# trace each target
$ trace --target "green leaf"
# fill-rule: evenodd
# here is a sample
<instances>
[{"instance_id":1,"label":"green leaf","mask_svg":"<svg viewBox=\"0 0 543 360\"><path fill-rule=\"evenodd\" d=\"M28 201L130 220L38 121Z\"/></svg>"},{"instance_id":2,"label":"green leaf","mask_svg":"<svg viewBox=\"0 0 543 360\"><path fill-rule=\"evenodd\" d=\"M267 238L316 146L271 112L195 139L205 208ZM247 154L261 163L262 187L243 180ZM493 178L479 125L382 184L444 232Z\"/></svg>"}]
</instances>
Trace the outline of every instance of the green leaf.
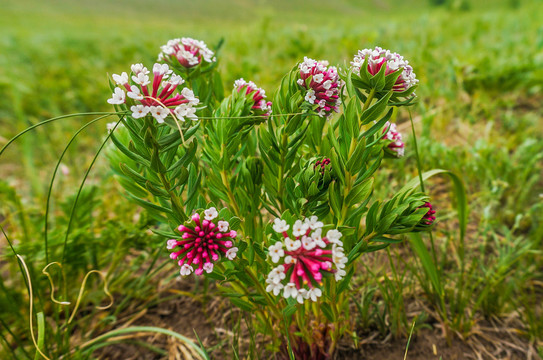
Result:
<instances>
[{"instance_id":1,"label":"green leaf","mask_svg":"<svg viewBox=\"0 0 543 360\"><path fill-rule=\"evenodd\" d=\"M376 74L371 78L370 79L370 83L373 89L374 89L378 92L384 89L385 85L385 74L387 66L383 65L378 73Z\"/></svg>"},{"instance_id":2,"label":"green leaf","mask_svg":"<svg viewBox=\"0 0 543 360\"><path fill-rule=\"evenodd\" d=\"M420 233L411 233L410 236L410 242L413 249L417 255L420 261L424 271L430 279L434 290L441 298L443 295L443 285L440 278L439 273L426 246L423 241Z\"/></svg>"},{"instance_id":3,"label":"green leaf","mask_svg":"<svg viewBox=\"0 0 543 360\"><path fill-rule=\"evenodd\" d=\"M289 319L293 316L296 311L296 304L290 304L284 308L283 313L285 317L285 318Z\"/></svg>"},{"instance_id":4,"label":"green leaf","mask_svg":"<svg viewBox=\"0 0 543 360\"><path fill-rule=\"evenodd\" d=\"M386 233L386 232L394 222L398 216L398 214L394 213L389 213L384 217L380 219L377 225L375 232L382 234Z\"/></svg>"},{"instance_id":5,"label":"green leaf","mask_svg":"<svg viewBox=\"0 0 543 360\"><path fill-rule=\"evenodd\" d=\"M113 133L111 133L110 136L111 139L117 148L128 157L138 163L149 168L150 166L150 162L142 157L136 153L130 150L115 137Z\"/></svg>"},{"instance_id":6,"label":"green leaf","mask_svg":"<svg viewBox=\"0 0 543 360\"><path fill-rule=\"evenodd\" d=\"M383 236L379 236L371 240L373 242L381 242L391 244L396 243L400 243L404 240L400 239L396 239L390 238Z\"/></svg>"},{"instance_id":7,"label":"green leaf","mask_svg":"<svg viewBox=\"0 0 543 360\"><path fill-rule=\"evenodd\" d=\"M333 312L329 304L327 303L322 303L321 306L321 310L325 316L330 322L334 322L334 317Z\"/></svg>"},{"instance_id":8,"label":"green leaf","mask_svg":"<svg viewBox=\"0 0 543 360\"><path fill-rule=\"evenodd\" d=\"M187 167L189 163L193 160L198 146L198 142L196 137L189 143L188 147L182 157L175 163L168 168L167 171L168 172L174 171L180 167Z\"/></svg>"},{"instance_id":9,"label":"green leaf","mask_svg":"<svg viewBox=\"0 0 543 360\"><path fill-rule=\"evenodd\" d=\"M342 202L342 197L340 193L340 187L336 182L332 182L329 187L329 195L330 205L332 210L334 214L337 219L340 219L341 215Z\"/></svg>"},{"instance_id":10,"label":"green leaf","mask_svg":"<svg viewBox=\"0 0 543 360\"><path fill-rule=\"evenodd\" d=\"M340 294L348 288L350 284L351 279L354 274L354 267L351 267L351 268L347 274L341 281L337 287L337 293Z\"/></svg>"},{"instance_id":11,"label":"green leaf","mask_svg":"<svg viewBox=\"0 0 543 360\"><path fill-rule=\"evenodd\" d=\"M243 310L248 312L252 312L253 310L253 305L247 301L236 298L230 298L230 301L236 306Z\"/></svg>"},{"instance_id":12,"label":"green leaf","mask_svg":"<svg viewBox=\"0 0 543 360\"><path fill-rule=\"evenodd\" d=\"M380 205L379 201L376 201L370 208L366 217L366 230L365 234L367 235L373 232L374 228L376 224L376 217L378 209Z\"/></svg>"},{"instance_id":13,"label":"green leaf","mask_svg":"<svg viewBox=\"0 0 543 360\"><path fill-rule=\"evenodd\" d=\"M385 124L391 117L393 113L394 109L392 107L383 118L382 118L377 122L369 129L365 132L364 131L363 137L368 138L372 136L378 131L382 128L383 128Z\"/></svg>"},{"instance_id":14,"label":"green leaf","mask_svg":"<svg viewBox=\"0 0 543 360\"><path fill-rule=\"evenodd\" d=\"M371 196L373 189L374 178L372 177L361 183L355 186L349 194L347 198L347 206L352 206L358 203L364 202L367 198Z\"/></svg>"},{"instance_id":15,"label":"green leaf","mask_svg":"<svg viewBox=\"0 0 543 360\"><path fill-rule=\"evenodd\" d=\"M141 206L147 209L152 211L152 210L167 214L172 214L172 210L165 207L151 203L147 201L137 197L130 194L128 196Z\"/></svg>"},{"instance_id":16,"label":"green leaf","mask_svg":"<svg viewBox=\"0 0 543 360\"><path fill-rule=\"evenodd\" d=\"M145 188L152 194L159 197L168 198L170 197L167 191L166 191L159 187L155 186L149 181L148 180L145 184Z\"/></svg>"},{"instance_id":17,"label":"green leaf","mask_svg":"<svg viewBox=\"0 0 543 360\"><path fill-rule=\"evenodd\" d=\"M213 279L219 281L223 281L227 278L225 276L218 273L214 271L215 272L210 273L206 273L205 276Z\"/></svg>"},{"instance_id":18,"label":"green leaf","mask_svg":"<svg viewBox=\"0 0 543 360\"><path fill-rule=\"evenodd\" d=\"M366 146L365 139L364 139L358 143L355 150L351 156L347 161L346 167L350 174L354 174L358 173L365 164L362 160L366 151Z\"/></svg>"},{"instance_id":19,"label":"green leaf","mask_svg":"<svg viewBox=\"0 0 543 360\"><path fill-rule=\"evenodd\" d=\"M376 121L383 112L388 105L388 101L392 95L392 91L380 99L378 101L363 112L361 118L361 124L364 125L372 121Z\"/></svg>"},{"instance_id":20,"label":"green leaf","mask_svg":"<svg viewBox=\"0 0 543 360\"><path fill-rule=\"evenodd\" d=\"M261 259L265 260L266 258L266 254L262 248L260 244L256 243L253 242L252 246L255 252Z\"/></svg>"}]
</instances>

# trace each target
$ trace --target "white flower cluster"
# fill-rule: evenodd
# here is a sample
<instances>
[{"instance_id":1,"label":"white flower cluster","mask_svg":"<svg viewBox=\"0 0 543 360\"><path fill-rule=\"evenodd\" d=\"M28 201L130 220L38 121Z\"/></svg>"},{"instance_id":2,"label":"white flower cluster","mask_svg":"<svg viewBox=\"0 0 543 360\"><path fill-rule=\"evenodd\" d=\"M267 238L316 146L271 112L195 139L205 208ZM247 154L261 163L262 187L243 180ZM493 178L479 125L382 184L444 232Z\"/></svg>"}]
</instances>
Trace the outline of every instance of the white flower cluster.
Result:
<instances>
[{"instance_id":1,"label":"white flower cluster","mask_svg":"<svg viewBox=\"0 0 543 360\"><path fill-rule=\"evenodd\" d=\"M341 238L342 234L337 230L329 230L323 238L322 229L324 225L315 215L302 221L298 219L292 226L292 237L286 232L291 228L285 220L275 219L273 226L274 231L283 235L283 241L279 241L267 248L272 263L281 263L270 271L266 280L267 286L266 290L277 296L282 291L285 298L292 297L300 303L308 299L315 301L322 295L322 290L317 286L322 283L323 272L333 273L337 282L345 276L345 267L348 260L343 251Z\"/></svg>"},{"instance_id":2,"label":"white flower cluster","mask_svg":"<svg viewBox=\"0 0 543 360\"><path fill-rule=\"evenodd\" d=\"M163 64L155 63L153 67L153 81L151 82L149 75L149 70L142 64L133 64L131 67L131 78L125 71L121 75L113 74L112 78L118 86L114 90L112 98L107 100L108 103L116 105L124 104L126 101L126 96L139 104L135 104L130 107L134 119L142 118L150 114L156 119L158 123L163 123L165 119L168 115L173 114L178 120L185 121L185 119L198 120L195 106L199 105L199 100L189 88L183 88L180 93L173 95L178 86L185 82L179 75L174 74L167 64ZM148 85L152 84L151 92L149 92ZM126 92L122 87L126 88Z\"/></svg>"},{"instance_id":3,"label":"white flower cluster","mask_svg":"<svg viewBox=\"0 0 543 360\"><path fill-rule=\"evenodd\" d=\"M404 57L397 53L378 47L374 49L367 49L359 50L357 55L355 55L353 61L351 62L352 68L355 73L359 73L362 66L366 58L368 59L368 71L373 75L377 74L383 65L386 64L386 69L385 76L400 69L403 69L393 89L396 91L404 91L417 84L418 80L409 63Z\"/></svg>"},{"instance_id":4,"label":"white flower cluster","mask_svg":"<svg viewBox=\"0 0 543 360\"><path fill-rule=\"evenodd\" d=\"M162 61L166 57L175 56L182 65L188 68L198 65L203 60L209 63L216 62L216 58L213 51L211 51L203 41L196 40L191 38L183 37L169 40L166 45L161 46L162 51L159 55L158 61Z\"/></svg>"}]
</instances>

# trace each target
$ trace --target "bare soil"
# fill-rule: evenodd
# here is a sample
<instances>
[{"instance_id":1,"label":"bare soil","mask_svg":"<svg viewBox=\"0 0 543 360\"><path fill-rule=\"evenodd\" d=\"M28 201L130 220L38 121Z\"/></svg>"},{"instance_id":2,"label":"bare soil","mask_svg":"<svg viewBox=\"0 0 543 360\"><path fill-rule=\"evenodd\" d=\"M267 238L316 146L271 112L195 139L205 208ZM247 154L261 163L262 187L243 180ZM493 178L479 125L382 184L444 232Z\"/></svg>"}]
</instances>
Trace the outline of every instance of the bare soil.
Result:
<instances>
[{"instance_id":1,"label":"bare soil","mask_svg":"<svg viewBox=\"0 0 543 360\"><path fill-rule=\"evenodd\" d=\"M248 333L243 320L243 314L226 300L213 296L206 302L203 297L193 297L180 295L194 292L193 285L190 279L170 283L171 288L161 290L160 296L169 299L161 302L157 305L128 317L127 326L155 326L173 330L191 339L196 342L195 332L213 359L233 359L232 347L237 346L243 355L248 346ZM475 334L466 339L462 340L456 335L448 345L438 324L420 329L413 334L407 352L407 360L427 360L500 359L519 360L524 359L535 360L539 359L534 346L512 329L505 319L502 329L497 323L483 323L479 328L480 335ZM127 343L115 344L99 349L94 354L95 358L107 360L153 360L166 359L170 360L199 359L188 347L176 340L163 335L136 334L132 339L126 337L121 340ZM378 332L367 333L367 328L363 340L356 350L351 339L344 339L340 344L334 360L364 360L404 359L408 337L394 339L390 335L382 339ZM166 354L159 354L142 346L141 342L164 350ZM263 350L257 359L274 359L273 354ZM239 339L235 339L235 326L240 326ZM256 339L264 345L266 339ZM171 294L180 294L172 299Z\"/></svg>"}]
</instances>

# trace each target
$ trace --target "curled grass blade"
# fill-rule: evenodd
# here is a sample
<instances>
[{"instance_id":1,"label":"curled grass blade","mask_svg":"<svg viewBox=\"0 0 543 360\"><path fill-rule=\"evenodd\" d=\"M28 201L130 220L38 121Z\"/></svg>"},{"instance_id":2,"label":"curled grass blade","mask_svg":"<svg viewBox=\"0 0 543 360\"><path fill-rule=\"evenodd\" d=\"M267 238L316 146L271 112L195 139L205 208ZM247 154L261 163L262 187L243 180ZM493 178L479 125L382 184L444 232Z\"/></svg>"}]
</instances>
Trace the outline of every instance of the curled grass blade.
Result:
<instances>
[{"instance_id":1,"label":"curled grass blade","mask_svg":"<svg viewBox=\"0 0 543 360\"><path fill-rule=\"evenodd\" d=\"M109 140L111 136L119 124L123 121L124 115L116 124L114 128L110 132L97 151L82 180L75 199L71 210L63 246L62 260L61 263L64 263L66 254L66 248L71 229L76 207L87 178L95 163L98 157L105 145Z\"/></svg>"},{"instance_id":2,"label":"curled grass blade","mask_svg":"<svg viewBox=\"0 0 543 360\"><path fill-rule=\"evenodd\" d=\"M51 122L68 118L81 116L100 115L119 115L119 113L113 112L90 112L88 113L79 113L59 116L54 118L48 119L34 125L33 125L22 131L9 140L0 150L0 157L3 153L13 142L26 133L36 128Z\"/></svg>"},{"instance_id":3,"label":"curled grass blade","mask_svg":"<svg viewBox=\"0 0 543 360\"><path fill-rule=\"evenodd\" d=\"M43 312L39 312L37 315L38 331L38 343L37 350L34 357L34 360L38 360L41 358L41 354L39 350L43 348L44 343L45 339L45 323L44 316Z\"/></svg>"},{"instance_id":4,"label":"curled grass blade","mask_svg":"<svg viewBox=\"0 0 543 360\"><path fill-rule=\"evenodd\" d=\"M191 348L203 359L209 359L209 355L207 355L205 351L188 338L174 331L162 328L149 326L135 326L126 328L113 330L97 337L81 345L80 349L90 348L93 345L105 342L110 338L126 334L137 333L155 333L162 334L170 336L179 340ZM89 351L93 349L91 348Z\"/></svg>"},{"instance_id":5,"label":"curled grass blade","mask_svg":"<svg viewBox=\"0 0 543 360\"><path fill-rule=\"evenodd\" d=\"M81 127L72 137L68 143L65 147L58 160L56 165L49 185L46 203L44 222L44 241L45 251L46 263L49 264L48 244L48 222L51 196L53 187L57 172L64 157L68 149L75 139L84 129L98 121L108 117L113 114L106 114L90 121Z\"/></svg>"}]
</instances>

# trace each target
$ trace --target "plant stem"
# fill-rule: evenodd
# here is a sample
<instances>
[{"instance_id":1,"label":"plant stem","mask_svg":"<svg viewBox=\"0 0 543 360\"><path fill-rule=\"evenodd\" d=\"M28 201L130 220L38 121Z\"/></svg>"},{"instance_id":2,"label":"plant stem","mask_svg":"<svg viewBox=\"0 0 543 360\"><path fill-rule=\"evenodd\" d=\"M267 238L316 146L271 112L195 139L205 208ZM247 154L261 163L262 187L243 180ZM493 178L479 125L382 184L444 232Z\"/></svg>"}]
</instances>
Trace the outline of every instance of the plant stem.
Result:
<instances>
[{"instance_id":1,"label":"plant stem","mask_svg":"<svg viewBox=\"0 0 543 360\"><path fill-rule=\"evenodd\" d=\"M364 111L368 108L372 101L375 95L376 91L375 89L372 89L369 94L364 104L362 111Z\"/></svg>"},{"instance_id":2,"label":"plant stem","mask_svg":"<svg viewBox=\"0 0 543 360\"><path fill-rule=\"evenodd\" d=\"M221 170L220 174L222 182L225 187L227 191L227 196L234 211L234 212L237 217L242 218L237 202L235 198L231 189L230 184L227 177L226 170Z\"/></svg>"},{"instance_id":3,"label":"plant stem","mask_svg":"<svg viewBox=\"0 0 543 360\"><path fill-rule=\"evenodd\" d=\"M345 180L346 182L343 194L343 198L346 199L351 191L354 177L348 170L346 173ZM352 138L350 146L347 157L345 160L347 162L354 152L358 144L358 140L357 136ZM344 225L345 220L349 207L345 205L344 201L341 211L340 215L340 219L338 219L338 226ZM362 111L363 112L368 109L376 93L375 89L372 89L368 95L367 99L364 103Z\"/></svg>"},{"instance_id":4,"label":"plant stem","mask_svg":"<svg viewBox=\"0 0 543 360\"><path fill-rule=\"evenodd\" d=\"M413 141L413 145L417 162L417 167L421 190L423 192L425 192L424 181L422 174L422 165L418 149L417 140L414 124L410 110L409 113L412 132ZM451 340L448 328L449 319L448 319L446 306L444 297L443 288L440 288L441 292L438 296L440 301L441 307L441 315L442 317L445 335L448 343L450 346ZM438 265L433 235L430 230L428 233L430 240L433 260L436 266L437 271L440 272ZM463 276L462 276L461 283L461 287L463 287ZM463 275L464 270L462 270L462 275Z\"/></svg>"},{"instance_id":5,"label":"plant stem","mask_svg":"<svg viewBox=\"0 0 543 360\"><path fill-rule=\"evenodd\" d=\"M187 217L183 210L183 206L180 199L171 188L171 185L165 174L160 171L156 171L160 179L162 184L169 195L171 200L175 207L177 211L179 211L182 216L183 219L186 219Z\"/></svg>"},{"instance_id":6,"label":"plant stem","mask_svg":"<svg viewBox=\"0 0 543 360\"><path fill-rule=\"evenodd\" d=\"M417 139L413 120L410 112L409 111L410 116L410 120L412 132L413 141L413 145L417 162L418 176L419 176L421 191L425 193L424 181L422 175L422 166L417 143ZM433 236L431 232L429 232L429 236L431 241L432 253L433 259L437 267L437 260L434 242Z\"/></svg>"}]
</instances>

